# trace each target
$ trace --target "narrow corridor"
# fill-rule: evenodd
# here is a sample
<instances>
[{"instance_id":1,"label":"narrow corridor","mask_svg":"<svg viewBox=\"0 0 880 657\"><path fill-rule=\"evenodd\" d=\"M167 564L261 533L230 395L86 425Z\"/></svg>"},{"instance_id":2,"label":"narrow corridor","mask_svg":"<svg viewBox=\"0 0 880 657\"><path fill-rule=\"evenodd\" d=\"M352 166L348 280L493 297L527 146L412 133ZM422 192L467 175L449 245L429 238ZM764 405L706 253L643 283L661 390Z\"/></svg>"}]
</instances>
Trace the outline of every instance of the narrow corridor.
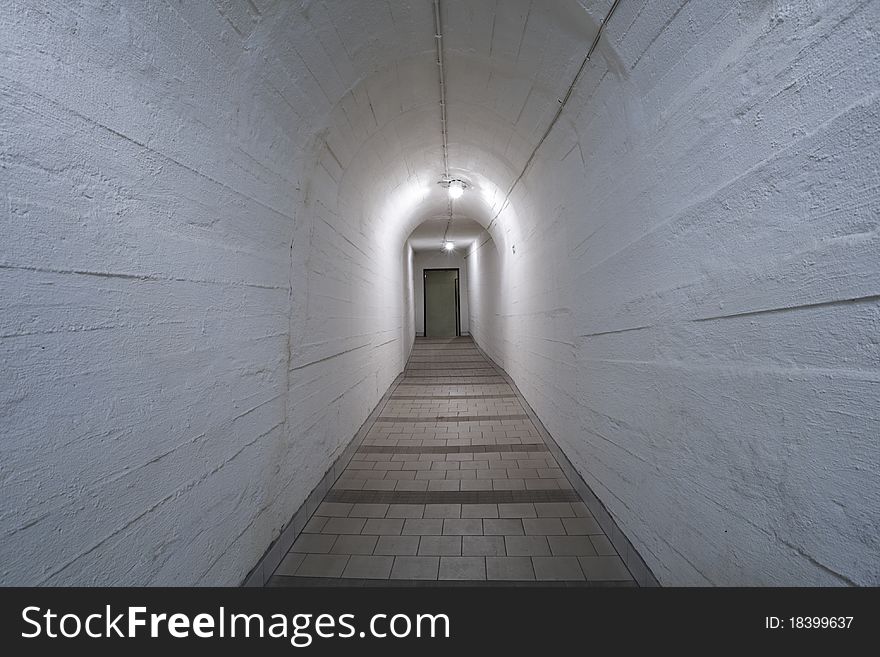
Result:
<instances>
[{"instance_id":1,"label":"narrow corridor","mask_svg":"<svg viewBox=\"0 0 880 657\"><path fill-rule=\"evenodd\" d=\"M303 585L448 581L539 582L569 584L635 585L634 580L597 522L571 485L511 385L491 361L484 357L469 337L445 339L417 338L402 377L396 381L354 456L280 564L269 585Z\"/></svg>"},{"instance_id":2,"label":"narrow corridor","mask_svg":"<svg viewBox=\"0 0 880 657\"><path fill-rule=\"evenodd\" d=\"M0 424L0 584L12 586L245 586L477 581L684 586L879 586L880 562L880 1L630 0L156 0L10 0L0 3Z\"/></svg>"}]
</instances>

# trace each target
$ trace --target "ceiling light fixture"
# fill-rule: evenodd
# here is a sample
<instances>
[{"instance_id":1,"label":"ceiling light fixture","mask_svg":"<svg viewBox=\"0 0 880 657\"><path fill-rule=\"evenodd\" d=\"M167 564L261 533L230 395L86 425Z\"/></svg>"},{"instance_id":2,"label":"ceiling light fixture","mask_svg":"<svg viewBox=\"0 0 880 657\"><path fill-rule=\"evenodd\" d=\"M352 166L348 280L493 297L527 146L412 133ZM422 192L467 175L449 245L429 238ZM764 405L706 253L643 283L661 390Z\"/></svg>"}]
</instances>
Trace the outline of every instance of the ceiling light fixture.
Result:
<instances>
[{"instance_id":1,"label":"ceiling light fixture","mask_svg":"<svg viewBox=\"0 0 880 657\"><path fill-rule=\"evenodd\" d=\"M455 247L454 242L450 241L446 241L444 245L445 250L448 251L453 251Z\"/></svg>"},{"instance_id":2,"label":"ceiling light fixture","mask_svg":"<svg viewBox=\"0 0 880 657\"><path fill-rule=\"evenodd\" d=\"M469 186L464 180L453 178L445 178L438 181L438 184L447 188L448 194L450 199L455 200L461 198L464 192Z\"/></svg>"},{"instance_id":3,"label":"ceiling light fixture","mask_svg":"<svg viewBox=\"0 0 880 657\"><path fill-rule=\"evenodd\" d=\"M449 184L448 189L449 195L451 199L455 200L461 197L464 193L465 185L462 180L452 180Z\"/></svg>"}]
</instances>

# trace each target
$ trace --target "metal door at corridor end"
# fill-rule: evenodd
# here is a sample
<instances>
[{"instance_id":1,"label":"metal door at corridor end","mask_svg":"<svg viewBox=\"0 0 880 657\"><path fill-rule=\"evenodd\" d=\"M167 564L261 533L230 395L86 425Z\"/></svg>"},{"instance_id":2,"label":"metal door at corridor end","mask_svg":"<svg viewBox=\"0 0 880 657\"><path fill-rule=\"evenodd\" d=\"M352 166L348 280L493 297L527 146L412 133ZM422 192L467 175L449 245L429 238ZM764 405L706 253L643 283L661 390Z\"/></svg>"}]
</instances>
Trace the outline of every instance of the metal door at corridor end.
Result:
<instances>
[{"instance_id":1,"label":"metal door at corridor end","mask_svg":"<svg viewBox=\"0 0 880 657\"><path fill-rule=\"evenodd\" d=\"M424 269L424 309L425 337L455 337L460 336L459 277L459 268L447 268L443 269Z\"/></svg>"}]
</instances>

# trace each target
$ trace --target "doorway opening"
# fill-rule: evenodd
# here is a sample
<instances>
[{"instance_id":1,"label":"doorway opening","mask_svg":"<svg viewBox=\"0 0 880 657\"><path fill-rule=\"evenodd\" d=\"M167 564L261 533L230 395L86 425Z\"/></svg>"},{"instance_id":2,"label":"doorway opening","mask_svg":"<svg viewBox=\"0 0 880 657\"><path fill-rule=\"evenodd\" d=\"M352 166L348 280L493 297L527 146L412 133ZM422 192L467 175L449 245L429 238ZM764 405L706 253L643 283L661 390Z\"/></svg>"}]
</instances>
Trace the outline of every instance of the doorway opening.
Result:
<instances>
[{"instance_id":1,"label":"doorway opening","mask_svg":"<svg viewBox=\"0 0 880 657\"><path fill-rule=\"evenodd\" d=\"M423 289L424 333L426 337L457 337L461 335L460 314L459 268L424 269Z\"/></svg>"}]
</instances>

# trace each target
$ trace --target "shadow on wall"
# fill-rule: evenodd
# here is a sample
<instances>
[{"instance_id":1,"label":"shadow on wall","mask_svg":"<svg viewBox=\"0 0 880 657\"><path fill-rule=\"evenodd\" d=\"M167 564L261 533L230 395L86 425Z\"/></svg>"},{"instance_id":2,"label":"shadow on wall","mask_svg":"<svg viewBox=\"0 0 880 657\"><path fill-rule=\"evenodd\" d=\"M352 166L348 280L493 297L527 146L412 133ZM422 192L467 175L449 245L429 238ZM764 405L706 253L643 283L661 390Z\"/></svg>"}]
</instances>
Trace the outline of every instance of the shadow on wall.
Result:
<instances>
[{"instance_id":1,"label":"shadow on wall","mask_svg":"<svg viewBox=\"0 0 880 657\"><path fill-rule=\"evenodd\" d=\"M485 352L502 368L506 367L504 355L507 341L506 324L502 318L504 288L502 284L502 256L495 242L488 232L484 232L478 239L474 241L465 257L467 274L467 289L469 301L469 322L470 334Z\"/></svg>"},{"instance_id":2,"label":"shadow on wall","mask_svg":"<svg viewBox=\"0 0 880 657\"><path fill-rule=\"evenodd\" d=\"M407 242L403 247L403 259L405 270L403 274L402 287L404 306L402 315L403 319L401 327L401 353L404 364L408 359L412 349L416 332L414 320L414 271L414 252L411 246Z\"/></svg>"}]
</instances>

